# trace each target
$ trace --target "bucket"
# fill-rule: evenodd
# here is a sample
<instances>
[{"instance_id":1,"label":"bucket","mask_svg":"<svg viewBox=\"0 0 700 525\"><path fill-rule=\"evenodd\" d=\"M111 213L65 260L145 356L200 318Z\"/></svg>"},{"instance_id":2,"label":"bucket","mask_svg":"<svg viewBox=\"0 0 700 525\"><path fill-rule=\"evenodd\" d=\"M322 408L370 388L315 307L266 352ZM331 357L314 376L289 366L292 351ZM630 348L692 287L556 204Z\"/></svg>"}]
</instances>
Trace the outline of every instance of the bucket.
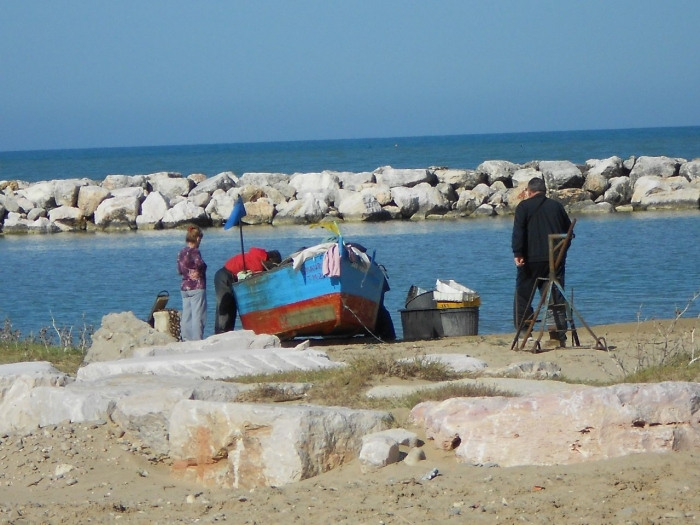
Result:
<instances>
[{"instance_id":1,"label":"bucket","mask_svg":"<svg viewBox=\"0 0 700 525\"><path fill-rule=\"evenodd\" d=\"M443 328L440 310L432 308L430 309L406 309L400 310L403 333L404 340L423 340L443 337Z\"/></svg>"},{"instance_id":2,"label":"bucket","mask_svg":"<svg viewBox=\"0 0 700 525\"><path fill-rule=\"evenodd\" d=\"M450 308L438 310L440 313L442 329L444 337L454 337L461 336L478 335L479 307L468 307L464 308Z\"/></svg>"}]
</instances>

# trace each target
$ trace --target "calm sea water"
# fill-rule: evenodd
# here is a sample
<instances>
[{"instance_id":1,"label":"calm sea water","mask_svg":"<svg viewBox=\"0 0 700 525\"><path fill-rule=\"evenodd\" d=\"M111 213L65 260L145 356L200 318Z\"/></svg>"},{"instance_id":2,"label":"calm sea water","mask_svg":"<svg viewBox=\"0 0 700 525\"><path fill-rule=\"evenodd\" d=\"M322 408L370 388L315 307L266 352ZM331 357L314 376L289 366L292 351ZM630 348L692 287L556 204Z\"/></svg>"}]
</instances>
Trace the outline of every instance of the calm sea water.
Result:
<instances>
[{"instance_id":1,"label":"calm sea water","mask_svg":"<svg viewBox=\"0 0 700 525\"><path fill-rule=\"evenodd\" d=\"M104 314L129 310L145 320L157 293L167 289L171 295L169 307L182 308L174 258L185 242L182 230L117 234L90 234L30 236L7 236L0 240L2 302L0 317L9 316L24 335L51 324L80 326L84 322L98 327ZM700 214L696 213L666 213L620 214L603 217L580 217L567 265L567 287L575 290L575 304L590 325L636 321L638 313L643 318L671 318L700 287ZM385 299L400 334L400 314L410 285L433 288L437 279L453 279L481 293L480 333L512 332L511 319L514 273L510 244L512 221L507 218L437 221L414 223L350 224L340 226L345 237L376 250L377 260L388 268L391 290ZM253 246L279 250L284 254L321 241L319 230L305 227L245 227L244 234L246 248ZM213 332L213 272L238 250L239 240L236 231L207 230L201 249L208 266L209 319L206 332ZM687 315L698 316L700 305L694 304Z\"/></svg>"},{"instance_id":2,"label":"calm sea water","mask_svg":"<svg viewBox=\"0 0 700 525\"><path fill-rule=\"evenodd\" d=\"M15 179L31 181L86 177L100 180L109 174L144 174L162 171L175 171L185 175L196 172L211 175L230 170L239 175L248 172L276 172L287 173L332 170L357 172L373 170L386 164L398 168L414 168L436 166L473 169L485 160L507 160L518 163L534 160L569 160L578 164L592 158L605 158L615 155L626 158L632 155L663 155L690 159L700 155L700 127L620 130L580 131L425 137L290 142L153 147L7 152L0 152L0 180Z\"/></svg>"},{"instance_id":3,"label":"calm sea water","mask_svg":"<svg viewBox=\"0 0 700 525\"><path fill-rule=\"evenodd\" d=\"M422 167L433 165L473 168L486 159L503 159L522 163L530 160L565 159L580 163L590 158L637 155L666 155L691 159L700 156L700 127L387 139L25 152L0 152L0 179L43 180L74 177L101 179L109 173L136 174L166 170L213 175L221 171L311 172L326 169L357 171L372 170L379 166ZM85 323L98 327L104 314L128 310L145 319L158 291L170 291L170 307L181 308L175 257L185 240L183 231L118 233L92 233L0 237L0 320L7 316L25 336L53 323L78 327ZM575 290L576 305L590 324L629 322L641 318L670 318L700 289L700 213L648 213L580 217L567 266L567 287ZM511 217L467 220L340 225L345 238L376 250L377 260L388 268L391 290L385 299L400 334L399 312L411 284L433 289L436 279L454 279L481 293L480 334L513 331L511 318L514 272L510 249ZM322 241L323 233L304 227L245 227L245 244L288 252ZM209 269L209 318L206 334L213 333L213 274L239 247L238 232L208 229L201 248ZM700 308L694 303L687 314L697 316Z\"/></svg>"}]
</instances>

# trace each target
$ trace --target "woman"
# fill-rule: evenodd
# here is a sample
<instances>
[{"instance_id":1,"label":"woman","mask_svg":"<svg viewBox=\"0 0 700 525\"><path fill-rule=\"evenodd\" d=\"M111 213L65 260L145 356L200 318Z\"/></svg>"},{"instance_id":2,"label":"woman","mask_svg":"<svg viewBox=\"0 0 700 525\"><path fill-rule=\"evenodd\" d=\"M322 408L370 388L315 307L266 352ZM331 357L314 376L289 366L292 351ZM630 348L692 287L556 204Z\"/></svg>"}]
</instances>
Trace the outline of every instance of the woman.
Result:
<instances>
[{"instance_id":1,"label":"woman","mask_svg":"<svg viewBox=\"0 0 700 525\"><path fill-rule=\"evenodd\" d=\"M184 341L202 340L206 317L207 302L206 297L206 265L201 256L199 249L203 234L200 228L196 226L190 226L187 231L186 238L186 247L179 252L177 260L178 271L182 276L181 290L183 309L181 323L181 336Z\"/></svg>"}]
</instances>

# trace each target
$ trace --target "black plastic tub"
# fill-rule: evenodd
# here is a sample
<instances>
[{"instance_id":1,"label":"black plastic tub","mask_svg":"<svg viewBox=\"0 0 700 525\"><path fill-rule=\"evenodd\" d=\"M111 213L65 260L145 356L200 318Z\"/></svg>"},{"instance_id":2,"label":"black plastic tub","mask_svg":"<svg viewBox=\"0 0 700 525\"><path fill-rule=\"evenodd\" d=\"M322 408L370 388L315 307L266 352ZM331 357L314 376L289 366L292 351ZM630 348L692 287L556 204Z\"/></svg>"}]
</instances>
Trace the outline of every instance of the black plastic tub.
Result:
<instances>
[{"instance_id":1,"label":"black plastic tub","mask_svg":"<svg viewBox=\"0 0 700 525\"><path fill-rule=\"evenodd\" d=\"M441 310L430 308L432 309L406 309L400 310L403 333L404 340L423 340L439 338L443 337L443 331L441 315Z\"/></svg>"},{"instance_id":2,"label":"black plastic tub","mask_svg":"<svg viewBox=\"0 0 700 525\"><path fill-rule=\"evenodd\" d=\"M479 307L467 307L463 308L453 308L441 309L440 313L443 332L444 337L450 337L474 335L478 335Z\"/></svg>"},{"instance_id":3,"label":"black plastic tub","mask_svg":"<svg viewBox=\"0 0 700 525\"><path fill-rule=\"evenodd\" d=\"M452 308L438 309L434 308L424 309L406 309L400 310L404 340L423 340L447 337L453 337L473 335L478 335L479 307L466 307L464 308Z\"/></svg>"}]
</instances>

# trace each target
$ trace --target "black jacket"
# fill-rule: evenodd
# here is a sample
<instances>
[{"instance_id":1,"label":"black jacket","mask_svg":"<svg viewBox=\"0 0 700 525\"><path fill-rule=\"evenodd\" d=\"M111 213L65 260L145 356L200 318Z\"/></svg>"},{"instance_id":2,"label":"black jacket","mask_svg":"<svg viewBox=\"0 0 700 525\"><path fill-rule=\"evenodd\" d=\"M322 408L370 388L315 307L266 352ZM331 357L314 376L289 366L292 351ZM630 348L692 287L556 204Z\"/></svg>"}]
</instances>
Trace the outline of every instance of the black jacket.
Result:
<instances>
[{"instance_id":1,"label":"black jacket","mask_svg":"<svg viewBox=\"0 0 700 525\"><path fill-rule=\"evenodd\" d=\"M521 202L516 207L512 238L512 250L515 257L523 257L527 263L536 262L547 262L549 258L548 234L566 234L571 224L570 220L563 206L558 202L548 198L543 193L539 193Z\"/></svg>"}]
</instances>

